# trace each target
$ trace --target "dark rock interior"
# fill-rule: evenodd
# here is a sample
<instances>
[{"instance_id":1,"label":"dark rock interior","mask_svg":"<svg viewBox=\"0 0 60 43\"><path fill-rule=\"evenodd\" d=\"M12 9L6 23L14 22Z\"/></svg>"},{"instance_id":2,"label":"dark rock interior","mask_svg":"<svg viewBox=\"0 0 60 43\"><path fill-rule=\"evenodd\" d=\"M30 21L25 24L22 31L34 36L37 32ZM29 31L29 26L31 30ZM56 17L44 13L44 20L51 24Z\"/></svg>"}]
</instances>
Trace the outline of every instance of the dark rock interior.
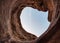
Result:
<instances>
[{"instance_id":1,"label":"dark rock interior","mask_svg":"<svg viewBox=\"0 0 60 43\"><path fill-rule=\"evenodd\" d=\"M60 43L60 0L0 0L0 43ZM21 12L24 7L31 7L40 11L46 12L44 11L49 11L48 17L48 21L51 22L51 23L47 31L39 37L37 37L34 35L27 32L23 29L21 25L20 16Z\"/></svg>"}]
</instances>

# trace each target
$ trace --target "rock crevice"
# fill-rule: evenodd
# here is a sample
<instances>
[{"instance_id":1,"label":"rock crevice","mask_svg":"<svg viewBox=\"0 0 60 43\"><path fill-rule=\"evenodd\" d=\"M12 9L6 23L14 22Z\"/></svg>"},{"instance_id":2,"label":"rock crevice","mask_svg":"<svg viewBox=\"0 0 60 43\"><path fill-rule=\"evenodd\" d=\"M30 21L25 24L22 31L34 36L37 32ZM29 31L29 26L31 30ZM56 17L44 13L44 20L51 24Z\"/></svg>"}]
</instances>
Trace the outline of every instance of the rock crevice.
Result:
<instances>
[{"instance_id":1,"label":"rock crevice","mask_svg":"<svg viewBox=\"0 0 60 43\"><path fill-rule=\"evenodd\" d=\"M0 43L60 43L60 37L59 39L60 35L60 26L59 28L60 24L60 12L59 14L60 10L60 6L59 8L60 4L60 1L58 0L0 0ZM38 38L34 35L25 31L22 27L20 17L21 12L24 7L31 7L40 11L46 12L44 11L49 11L48 18L48 19L51 23L51 24L48 29L43 35Z\"/></svg>"}]
</instances>

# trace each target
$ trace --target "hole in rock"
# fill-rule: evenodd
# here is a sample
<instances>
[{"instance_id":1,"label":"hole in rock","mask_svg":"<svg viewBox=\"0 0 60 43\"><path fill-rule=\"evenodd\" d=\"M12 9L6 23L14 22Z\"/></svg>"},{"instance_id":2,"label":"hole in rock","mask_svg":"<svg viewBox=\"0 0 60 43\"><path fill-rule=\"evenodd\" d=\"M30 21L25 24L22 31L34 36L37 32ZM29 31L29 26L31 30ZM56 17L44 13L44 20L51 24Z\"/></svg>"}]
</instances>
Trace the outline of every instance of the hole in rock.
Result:
<instances>
[{"instance_id":1,"label":"hole in rock","mask_svg":"<svg viewBox=\"0 0 60 43\"><path fill-rule=\"evenodd\" d=\"M21 15L20 17L22 26L25 30L26 31L35 35L38 37L44 33L48 28L50 24L50 22L48 20L48 10L47 12L39 11L36 9L34 9L30 7L26 7L22 10Z\"/></svg>"}]
</instances>

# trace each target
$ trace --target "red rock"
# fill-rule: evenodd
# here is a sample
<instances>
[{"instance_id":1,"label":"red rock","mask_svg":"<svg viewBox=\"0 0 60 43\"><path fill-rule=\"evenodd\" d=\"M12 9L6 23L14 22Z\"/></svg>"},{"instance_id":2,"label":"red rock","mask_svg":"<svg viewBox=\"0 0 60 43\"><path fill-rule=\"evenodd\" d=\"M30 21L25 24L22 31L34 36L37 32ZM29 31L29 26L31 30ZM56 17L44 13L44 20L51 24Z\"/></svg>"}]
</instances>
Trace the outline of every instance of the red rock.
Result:
<instances>
[{"instance_id":1,"label":"red rock","mask_svg":"<svg viewBox=\"0 0 60 43\"><path fill-rule=\"evenodd\" d=\"M59 14L60 10L60 6L59 8L60 4L59 6L60 2L59 0L0 0L0 43L60 43L60 12ZM51 23L51 24L48 29L43 35L38 38L34 35L25 31L22 27L21 24L20 16L21 12L24 7L28 7L26 6L33 7L33 8L38 10L41 11L45 11L43 12L48 11L49 11L48 18L48 19Z\"/></svg>"}]
</instances>

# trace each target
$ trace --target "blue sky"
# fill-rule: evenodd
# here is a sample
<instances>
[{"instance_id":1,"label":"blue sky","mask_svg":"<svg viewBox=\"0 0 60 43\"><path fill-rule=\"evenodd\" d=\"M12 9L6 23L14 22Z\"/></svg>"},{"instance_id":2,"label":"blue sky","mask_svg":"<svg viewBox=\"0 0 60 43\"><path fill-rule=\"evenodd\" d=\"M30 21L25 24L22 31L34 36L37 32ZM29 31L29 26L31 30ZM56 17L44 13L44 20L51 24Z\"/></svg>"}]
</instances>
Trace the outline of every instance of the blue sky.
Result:
<instances>
[{"instance_id":1,"label":"blue sky","mask_svg":"<svg viewBox=\"0 0 60 43\"><path fill-rule=\"evenodd\" d=\"M39 36L45 32L49 26L50 24L48 21L48 11L46 12L39 11L36 9L34 9L30 7L27 7L23 9L20 17L23 28L28 32L33 34L39 37Z\"/></svg>"}]
</instances>

